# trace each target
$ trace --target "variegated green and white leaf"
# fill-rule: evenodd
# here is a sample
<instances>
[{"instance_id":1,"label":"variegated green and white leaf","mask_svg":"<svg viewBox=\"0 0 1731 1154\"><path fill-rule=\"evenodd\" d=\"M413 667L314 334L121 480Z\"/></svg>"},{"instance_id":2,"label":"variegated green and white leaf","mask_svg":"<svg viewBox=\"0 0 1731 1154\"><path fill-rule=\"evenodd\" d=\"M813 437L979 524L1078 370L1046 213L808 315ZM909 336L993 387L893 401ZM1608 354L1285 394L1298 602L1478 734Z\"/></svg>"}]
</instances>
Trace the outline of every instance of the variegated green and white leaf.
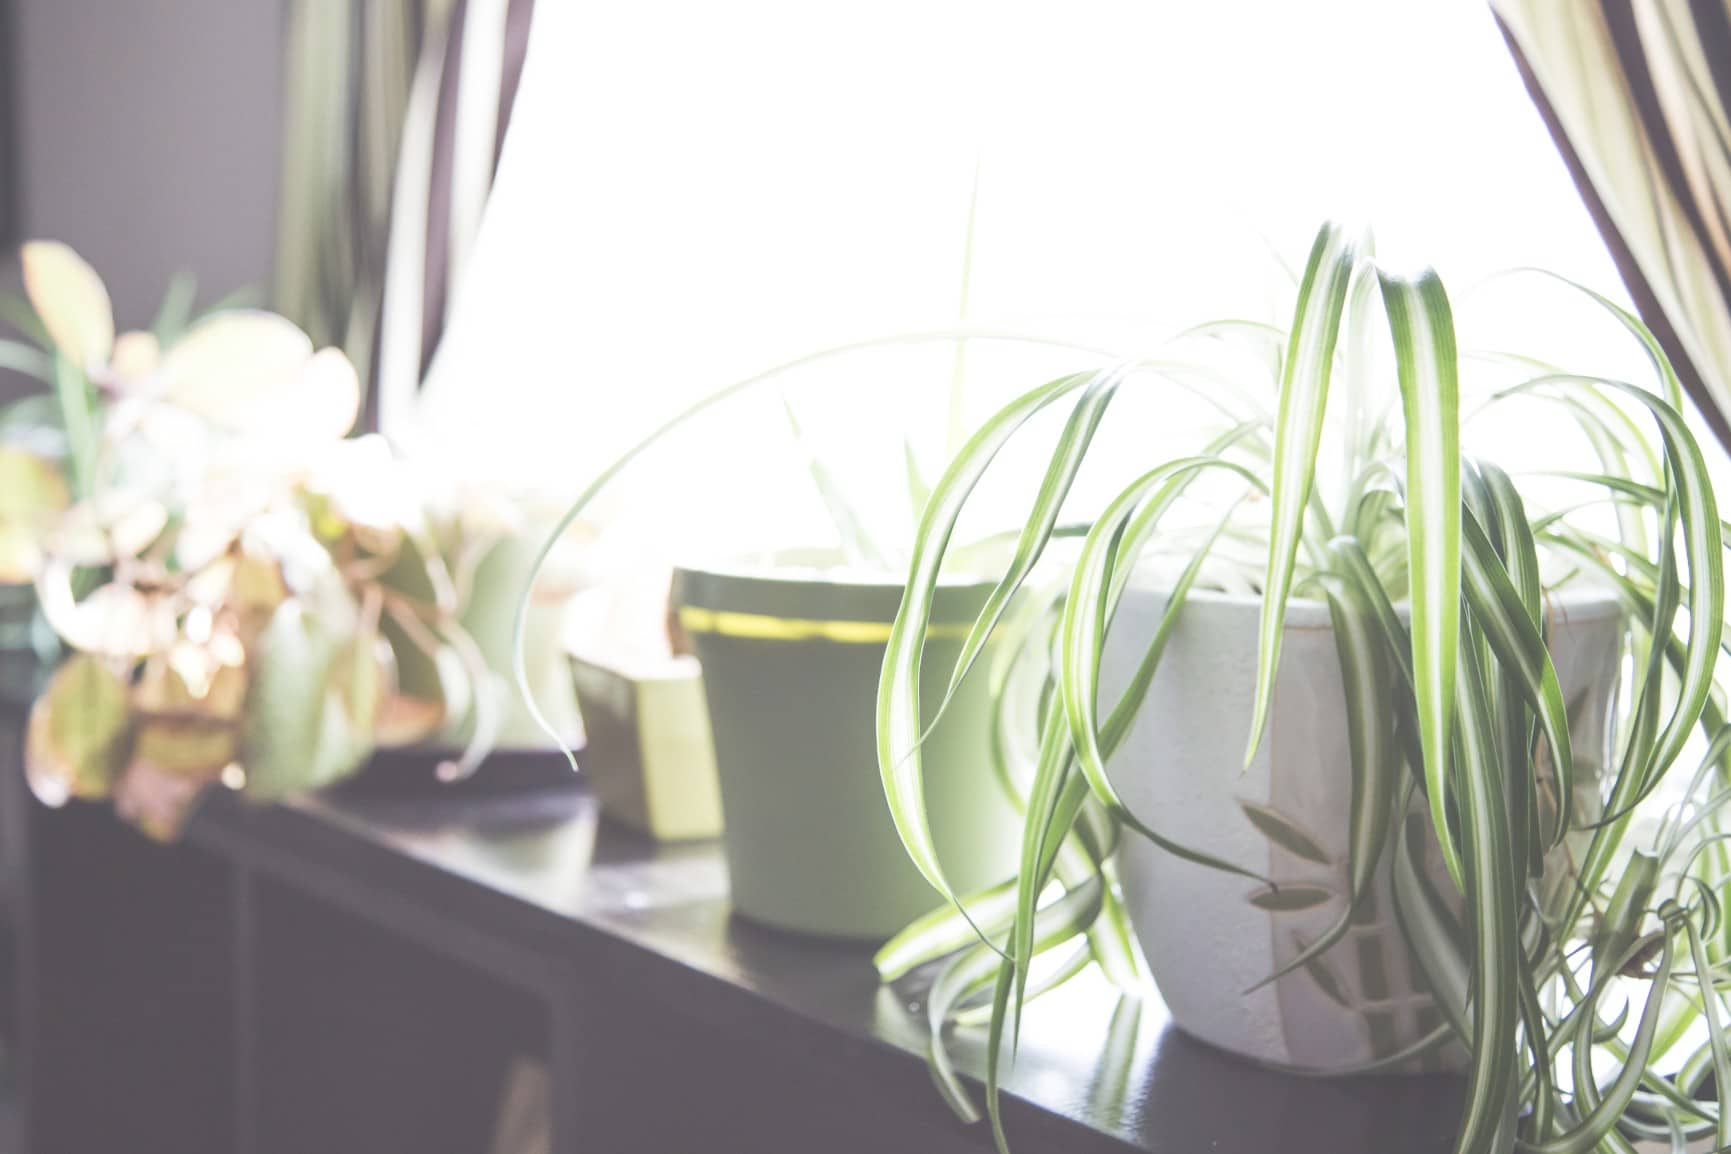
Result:
<instances>
[{"instance_id":1,"label":"variegated green and white leaf","mask_svg":"<svg viewBox=\"0 0 1731 1154\"><path fill-rule=\"evenodd\" d=\"M957 1007L992 984L1004 963L999 950L983 943L958 956L937 978L927 998L927 1013L930 1036L928 1063L941 1094L960 1118L969 1122L978 1120L978 1112L957 1074L944 1046L944 1029ZM1034 915L1030 958L1077 939L1098 913L1104 883L1097 876L1088 884L1067 893ZM987 1095L995 1104L998 1088L995 1076L988 1073Z\"/></svg>"},{"instance_id":2,"label":"variegated green and white leaf","mask_svg":"<svg viewBox=\"0 0 1731 1154\"><path fill-rule=\"evenodd\" d=\"M880 949L872 960L881 980L887 982L898 980L914 969L977 943L979 932L996 937L1008 928L1016 910L1016 882L1012 879L961 899L962 911L945 904L906 927Z\"/></svg>"},{"instance_id":3,"label":"variegated green and white leaf","mask_svg":"<svg viewBox=\"0 0 1731 1154\"><path fill-rule=\"evenodd\" d=\"M1494 735L1494 722L1474 639L1464 639L1460 649L1462 676L1456 681L1459 767L1456 776L1461 819L1462 867L1471 925L1472 1040L1466 1105L1455 1149L1461 1154L1490 1154L1496 1148L1514 1085L1519 1002L1517 970L1520 874L1509 829L1505 776Z\"/></svg>"},{"instance_id":4,"label":"variegated green and white leaf","mask_svg":"<svg viewBox=\"0 0 1731 1154\"><path fill-rule=\"evenodd\" d=\"M968 635L951 675L946 700L957 691L1002 619L1011 600L1034 569L1054 531L1064 500L1068 495L1095 434L1123 378L1117 374L1106 374L1090 383L1072 411L1061 434L1006 572L993 588Z\"/></svg>"},{"instance_id":5,"label":"variegated green and white leaf","mask_svg":"<svg viewBox=\"0 0 1731 1154\"><path fill-rule=\"evenodd\" d=\"M1315 239L1301 284L1291 333L1283 365L1275 434L1270 537L1258 637L1257 683L1246 762L1251 760L1266 728L1285 623L1285 612L1312 490L1332 371L1347 294L1367 241L1336 223L1325 224Z\"/></svg>"},{"instance_id":6,"label":"variegated green and white leaf","mask_svg":"<svg viewBox=\"0 0 1731 1154\"><path fill-rule=\"evenodd\" d=\"M1382 275L1384 302L1394 340L1406 435L1407 534L1412 608L1413 679L1428 804L1445 863L1458 885L1463 883L1459 854L1448 819L1449 779L1447 768L1455 705L1455 680L1459 643L1461 490L1457 363L1451 308L1439 278L1428 270L1409 280Z\"/></svg>"},{"instance_id":7,"label":"variegated green and white leaf","mask_svg":"<svg viewBox=\"0 0 1731 1154\"><path fill-rule=\"evenodd\" d=\"M1465 589L1475 617L1504 668L1510 671L1528 705L1538 714L1558 775L1558 796L1564 815L1569 811L1574 790L1573 758L1567 710L1560 683L1540 629L1479 522L1469 514L1462 520ZM1571 827L1565 817L1554 832L1553 844Z\"/></svg>"}]
</instances>

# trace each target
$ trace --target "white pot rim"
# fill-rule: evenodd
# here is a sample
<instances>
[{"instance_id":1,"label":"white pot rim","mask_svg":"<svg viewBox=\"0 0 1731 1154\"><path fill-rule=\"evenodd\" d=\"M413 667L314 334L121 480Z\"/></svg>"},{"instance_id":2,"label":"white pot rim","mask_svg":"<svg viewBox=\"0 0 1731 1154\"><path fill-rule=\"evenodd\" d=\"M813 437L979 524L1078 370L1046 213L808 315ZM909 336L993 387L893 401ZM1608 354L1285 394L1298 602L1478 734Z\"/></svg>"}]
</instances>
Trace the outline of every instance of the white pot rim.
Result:
<instances>
[{"instance_id":1,"label":"white pot rim","mask_svg":"<svg viewBox=\"0 0 1731 1154\"><path fill-rule=\"evenodd\" d=\"M1574 582L1555 592L1547 591L1545 595L1546 619L1557 623L1597 621L1626 615L1625 610L1614 592L1607 587L1584 582ZM1263 602L1261 594L1245 594L1193 587L1186 597L1186 606L1207 606L1224 613L1237 610L1260 615ZM1333 627L1328 602L1317 598L1293 597L1287 601L1285 624L1286 629L1325 629ZM1171 592L1168 575L1139 572L1131 578L1130 589L1164 596ZM1396 611L1404 620L1410 615L1410 604L1404 601L1396 604Z\"/></svg>"}]
</instances>

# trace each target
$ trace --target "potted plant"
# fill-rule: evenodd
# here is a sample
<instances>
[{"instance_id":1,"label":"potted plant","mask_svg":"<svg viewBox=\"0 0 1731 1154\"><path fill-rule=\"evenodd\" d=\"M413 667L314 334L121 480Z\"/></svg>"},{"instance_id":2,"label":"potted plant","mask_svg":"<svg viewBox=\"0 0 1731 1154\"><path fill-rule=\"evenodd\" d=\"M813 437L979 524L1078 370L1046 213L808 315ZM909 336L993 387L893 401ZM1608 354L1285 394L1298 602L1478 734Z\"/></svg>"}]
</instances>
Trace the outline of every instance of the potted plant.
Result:
<instances>
[{"instance_id":1,"label":"potted plant","mask_svg":"<svg viewBox=\"0 0 1731 1154\"><path fill-rule=\"evenodd\" d=\"M512 614L548 518L534 516L529 502L470 487L456 488L421 464L396 457L380 437L352 440L338 467L322 471L338 514L332 528L343 534L350 506L394 529L395 551L382 575L393 595L386 601L383 637L396 655L399 723L357 787L387 794L423 792L470 779L484 763L489 772L473 786L483 791L549 787L569 782L569 770L558 749L582 741L573 685L560 643L578 569L562 557L553 580L536 584L531 674L558 737L546 736L508 688Z\"/></svg>"},{"instance_id":2,"label":"potted plant","mask_svg":"<svg viewBox=\"0 0 1731 1154\"><path fill-rule=\"evenodd\" d=\"M868 706L903 587L887 573L850 571L831 554L804 566L783 555L757 565L687 567L676 570L673 591L679 622L701 664L719 777L732 904L738 912L773 926L824 935L882 940L933 905L929 888L903 855L871 767L872 717ZM982 682L957 697L926 745L942 772L931 800L935 840L960 874L983 886L1013 863L1016 823L1008 802L991 790L990 713ZM959 656L963 627L979 610L991 587L962 576L943 585L928 635L934 664L946 668Z\"/></svg>"},{"instance_id":3,"label":"potted plant","mask_svg":"<svg viewBox=\"0 0 1731 1154\"><path fill-rule=\"evenodd\" d=\"M720 790L724 844L735 912L781 929L879 942L934 904L929 888L903 853L873 770L871 696L903 590L893 551L868 531L858 503L831 473L784 394L785 416L838 543L678 566L671 583L674 620L682 642L699 659ZM935 839L960 876L982 885L1014 864L1017 826L1012 800L991 790L996 770L988 692L973 682L956 695L929 739L929 750L946 769L932 805ZM563 525L575 523L623 470L670 431L734 396L781 387L795 370L837 370L876 348L1000 341L1013 347L1063 342L958 329L870 340L813 353L717 391L652 434L599 475L568 511ZM930 666L944 674L962 654L966 626L992 594L992 584L961 563L942 577L938 614L930 629ZM915 514L923 503L925 485L905 444L897 456ZM526 639L525 603L519 614L518 638ZM950 391L960 387L952 365ZM996 642L979 646L990 657Z\"/></svg>"},{"instance_id":4,"label":"potted plant","mask_svg":"<svg viewBox=\"0 0 1731 1154\"><path fill-rule=\"evenodd\" d=\"M315 351L305 334L280 316L230 308L154 333L116 333L107 293L95 271L65 245L34 242L23 249L23 271L31 312L22 322L37 332L56 400L53 422L64 441L64 476L51 456L4 455L8 477L23 487L8 493L4 523L10 573L31 579L42 616L68 654L32 706L25 759L30 784L44 803L111 796L123 814L155 836L174 836L202 790L216 783L266 799L317 788L356 771L379 745L420 741L446 718L443 687L416 685L411 672L453 650L462 669L456 599L420 508L377 439L346 440L360 401L355 372L338 350Z\"/></svg>"},{"instance_id":5,"label":"potted plant","mask_svg":"<svg viewBox=\"0 0 1731 1154\"><path fill-rule=\"evenodd\" d=\"M1223 399L1224 430L1186 455L1154 459L1090 521L1064 587L1002 643L1046 692L998 695L998 712L1038 729L1038 750L1020 778L1026 813L1017 871L975 893L953 882L932 845L923 737L970 679L962 662L935 709L919 675L950 531L994 457L1037 411L1071 409L1018 549L969 639L1004 633L1001 607L1028 581L1113 395L1135 387L1213 387L1132 363L1057 380L1004 406L956 456L928 502L879 683L877 731L880 777L909 857L950 905L910 927L878 956L886 981L941 960L928 994L936 1082L963 1118L978 1116L944 1049L942 1030L959 1015L988 1017L986 1104L1001 1149L997 1091L1025 999L1094 961L1134 991L1137 940L1181 1028L1259 1061L1314 1073L1462 1067L1468 1079L1457 1150L1573 1152L1653 1139L1731 1144L1731 1038L1725 1028L1730 743L1714 678L1723 630L1722 527L1703 456L1684 419L1677 376L1639 320L1594 296L1647 352L1655 388L1512 360L1462 362L1448 296L1434 273L1400 277L1375 264L1367 237L1330 224L1316 235L1288 330L1236 321L1202 328L1185 339L1228 339L1270 356L1273 387L1261 402ZM1479 405L1541 404L1584 433L1598 463L1566 474L1575 495L1544 504L1541 480L1464 453L1461 364L1496 374Z\"/></svg>"}]
</instances>

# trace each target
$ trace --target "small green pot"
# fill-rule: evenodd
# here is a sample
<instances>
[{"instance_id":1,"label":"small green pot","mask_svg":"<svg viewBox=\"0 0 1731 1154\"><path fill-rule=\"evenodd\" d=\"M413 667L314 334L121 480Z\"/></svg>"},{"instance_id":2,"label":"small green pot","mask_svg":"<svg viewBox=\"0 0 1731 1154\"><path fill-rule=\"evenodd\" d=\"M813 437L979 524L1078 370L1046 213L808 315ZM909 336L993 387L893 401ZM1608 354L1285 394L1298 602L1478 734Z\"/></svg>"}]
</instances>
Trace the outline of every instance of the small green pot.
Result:
<instances>
[{"instance_id":1,"label":"small green pot","mask_svg":"<svg viewBox=\"0 0 1731 1154\"><path fill-rule=\"evenodd\" d=\"M776 927L823 936L883 940L942 901L909 860L896 833L881 782L875 751L875 701L888 633L903 593L901 583L828 580L789 571L678 569L672 589L680 620L702 664L721 790L725 846L735 912ZM990 705L982 663L966 682L923 747L928 809L941 860L958 893L980 888L1012 876L1019 845L1019 821L993 776L989 753ZM922 691L926 717L934 716L968 627L990 593L988 583L943 586L932 614Z\"/></svg>"}]
</instances>

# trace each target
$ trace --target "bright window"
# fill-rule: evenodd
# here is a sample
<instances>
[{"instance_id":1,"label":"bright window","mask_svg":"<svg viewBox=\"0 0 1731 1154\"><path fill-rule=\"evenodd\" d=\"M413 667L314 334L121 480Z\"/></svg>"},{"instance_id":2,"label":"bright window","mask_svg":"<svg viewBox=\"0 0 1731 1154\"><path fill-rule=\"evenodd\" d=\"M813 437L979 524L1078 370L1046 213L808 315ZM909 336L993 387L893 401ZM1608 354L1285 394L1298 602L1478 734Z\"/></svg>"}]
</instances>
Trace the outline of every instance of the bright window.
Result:
<instances>
[{"instance_id":1,"label":"bright window","mask_svg":"<svg viewBox=\"0 0 1731 1154\"><path fill-rule=\"evenodd\" d=\"M542 5L493 200L410 442L484 475L566 496L634 439L695 396L803 353L863 337L956 325L976 163L979 176L967 321L1133 353L1194 322L1228 315L1275 319L1289 296L1270 249L1299 264L1316 224L1329 214L1370 220L1384 256L1435 263L1453 289L1468 339L1635 374L1640 363L1614 328L1537 282L1475 298L1467 291L1487 274L1518 265L1544 265L1621 296L1614 270L1484 6L1343 0L1309 3L1007 5L897 0L873 4L629 2ZM799 407L814 439L841 462L870 444L875 461L899 470L901 429L933 470L941 464L952 349L861 356L801 376ZM656 467L665 475L733 482L758 469L785 478L786 420L764 405L706 425ZM1007 389L1033 386L1065 355L984 347L968 352L969 421Z\"/></svg>"}]
</instances>

